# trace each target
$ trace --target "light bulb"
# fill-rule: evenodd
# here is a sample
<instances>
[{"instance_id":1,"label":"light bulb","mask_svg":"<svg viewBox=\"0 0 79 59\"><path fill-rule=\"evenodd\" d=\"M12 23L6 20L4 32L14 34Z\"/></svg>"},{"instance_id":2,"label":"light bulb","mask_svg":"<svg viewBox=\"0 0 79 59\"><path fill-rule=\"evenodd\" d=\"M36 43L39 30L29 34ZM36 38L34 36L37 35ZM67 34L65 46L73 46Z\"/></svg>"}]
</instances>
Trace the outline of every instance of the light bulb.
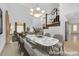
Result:
<instances>
[{"instance_id":1,"label":"light bulb","mask_svg":"<svg viewBox=\"0 0 79 59\"><path fill-rule=\"evenodd\" d=\"M33 15L36 17L40 17L40 14L37 13Z\"/></svg>"},{"instance_id":2,"label":"light bulb","mask_svg":"<svg viewBox=\"0 0 79 59\"><path fill-rule=\"evenodd\" d=\"M33 12L34 9L31 9L29 10Z\"/></svg>"},{"instance_id":3,"label":"light bulb","mask_svg":"<svg viewBox=\"0 0 79 59\"><path fill-rule=\"evenodd\" d=\"M41 9L38 7L35 9L38 11Z\"/></svg>"},{"instance_id":4,"label":"light bulb","mask_svg":"<svg viewBox=\"0 0 79 59\"><path fill-rule=\"evenodd\" d=\"M40 12L45 13L45 11L43 10Z\"/></svg>"}]
</instances>

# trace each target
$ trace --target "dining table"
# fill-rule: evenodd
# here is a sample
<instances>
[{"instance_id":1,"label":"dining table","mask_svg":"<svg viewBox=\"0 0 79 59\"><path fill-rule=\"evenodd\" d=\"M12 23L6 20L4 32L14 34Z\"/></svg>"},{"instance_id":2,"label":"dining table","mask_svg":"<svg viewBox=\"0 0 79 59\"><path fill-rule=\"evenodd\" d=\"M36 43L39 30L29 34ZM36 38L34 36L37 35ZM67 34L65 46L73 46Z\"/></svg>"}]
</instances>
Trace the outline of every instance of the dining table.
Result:
<instances>
[{"instance_id":1,"label":"dining table","mask_svg":"<svg viewBox=\"0 0 79 59\"><path fill-rule=\"evenodd\" d=\"M50 50L51 50L53 46L54 45L58 43L60 41L57 39L52 37L48 37L43 35L38 36L40 35L26 35L26 38L24 40L24 46L26 50L27 50L30 55L35 55L33 56L39 55L37 56L46 55L50 55L50 53L46 51L44 51L49 49ZM36 45L40 48L33 48L32 44L33 45ZM42 45L43 49L42 51L41 47ZM46 47L45 50L44 50L44 47ZM31 42L33 44L28 43Z\"/></svg>"},{"instance_id":2,"label":"dining table","mask_svg":"<svg viewBox=\"0 0 79 59\"><path fill-rule=\"evenodd\" d=\"M57 39L52 37L42 36L32 35L28 35L25 37L29 38L29 39L32 43L36 43L43 46L49 46L47 47L52 46L58 43L60 41Z\"/></svg>"}]
</instances>

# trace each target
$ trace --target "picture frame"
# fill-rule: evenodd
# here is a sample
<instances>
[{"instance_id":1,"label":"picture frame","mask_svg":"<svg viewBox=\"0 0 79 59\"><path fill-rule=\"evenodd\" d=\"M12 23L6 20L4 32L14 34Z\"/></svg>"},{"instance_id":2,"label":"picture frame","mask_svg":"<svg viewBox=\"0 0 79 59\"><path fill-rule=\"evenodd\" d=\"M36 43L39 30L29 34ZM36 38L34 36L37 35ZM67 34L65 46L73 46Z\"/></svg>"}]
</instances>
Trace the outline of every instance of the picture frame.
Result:
<instances>
[{"instance_id":1,"label":"picture frame","mask_svg":"<svg viewBox=\"0 0 79 59\"><path fill-rule=\"evenodd\" d=\"M58 9L56 8L54 8L52 12L48 14L46 12L45 17L45 25L44 23L43 28L48 29L48 27L51 27L60 26L60 17L58 13ZM54 17L55 16L54 20L52 17ZM48 20L48 18L49 18L49 19Z\"/></svg>"}]
</instances>

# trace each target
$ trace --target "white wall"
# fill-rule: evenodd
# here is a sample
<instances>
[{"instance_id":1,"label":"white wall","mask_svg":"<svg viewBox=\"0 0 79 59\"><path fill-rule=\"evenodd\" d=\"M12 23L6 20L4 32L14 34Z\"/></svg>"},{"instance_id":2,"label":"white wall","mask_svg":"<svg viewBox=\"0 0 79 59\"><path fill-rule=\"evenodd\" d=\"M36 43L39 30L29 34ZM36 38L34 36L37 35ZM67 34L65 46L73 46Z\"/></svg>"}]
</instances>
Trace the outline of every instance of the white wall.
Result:
<instances>
[{"instance_id":1,"label":"white wall","mask_svg":"<svg viewBox=\"0 0 79 59\"><path fill-rule=\"evenodd\" d=\"M4 48L5 42L5 4L0 4L0 8L2 9L3 13L3 34L0 34L0 54L3 48Z\"/></svg>"}]
</instances>

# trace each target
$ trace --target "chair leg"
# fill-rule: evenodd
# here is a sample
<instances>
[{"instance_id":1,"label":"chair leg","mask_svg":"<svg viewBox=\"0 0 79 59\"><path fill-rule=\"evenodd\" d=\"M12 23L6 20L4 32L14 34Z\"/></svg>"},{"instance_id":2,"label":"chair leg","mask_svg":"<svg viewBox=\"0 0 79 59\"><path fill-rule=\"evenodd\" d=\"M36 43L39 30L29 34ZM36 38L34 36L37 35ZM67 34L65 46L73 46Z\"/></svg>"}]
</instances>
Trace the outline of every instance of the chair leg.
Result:
<instances>
[{"instance_id":1,"label":"chair leg","mask_svg":"<svg viewBox=\"0 0 79 59\"><path fill-rule=\"evenodd\" d=\"M61 52L61 48L59 48L59 57L61 54L60 55Z\"/></svg>"},{"instance_id":2,"label":"chair leg","mask_svg":"<svg viewBox=\"0 0 79 59\"><path fill-rule=\"evenodd\" d=\"M19 53L21 56L21 49L19 45L18 51L19 49Z\"/></svg>"},{"instance_id":3,"label":"chair leg","mask_svg":"<svg viewBox=\"0 0 79 59\"><path fill-rule=\"evenodd\" d=\"M54 52L52 51L54 51L52 47L49 47L49 55L54 55Z\"/></svg>"},{"instance_id":4,"label":"chair leg","mask_svg":"<svg viewBox=\"0 0 79 59\"><path fill-rule=\"evenodd\" d=\"M54 56L54 47L52 45L52 51Z\"/></svg>"},{"instance_id":5,"label":"chair leg","mask_svg":"<svg viewBox=\"0 0 79 59\"><path fill-rule=\"evenodd\" d=\"M64 54L64 46L62 46L63 56Z\"/></svg>"},{"instance_id":6,"label":"chair leg","mask_svg":"<svg viewBox=\"0 0 79 59\"><path fill-rule=\"evenodd\" d=\"M63 46L59 48L59 55L61 55L61 49L64 56L64 47Z\"/></svg>"},{"instance_id":7,"label":"chair leg","mask_svg":"<svg viewBox=\"0 0 79 59\"><path fill-rule=\"evenodd\" d=\"M27 51L27 49L26 51L24 47L24 52L23 56L30 56Z\"/></svg>"}]
</instances>

